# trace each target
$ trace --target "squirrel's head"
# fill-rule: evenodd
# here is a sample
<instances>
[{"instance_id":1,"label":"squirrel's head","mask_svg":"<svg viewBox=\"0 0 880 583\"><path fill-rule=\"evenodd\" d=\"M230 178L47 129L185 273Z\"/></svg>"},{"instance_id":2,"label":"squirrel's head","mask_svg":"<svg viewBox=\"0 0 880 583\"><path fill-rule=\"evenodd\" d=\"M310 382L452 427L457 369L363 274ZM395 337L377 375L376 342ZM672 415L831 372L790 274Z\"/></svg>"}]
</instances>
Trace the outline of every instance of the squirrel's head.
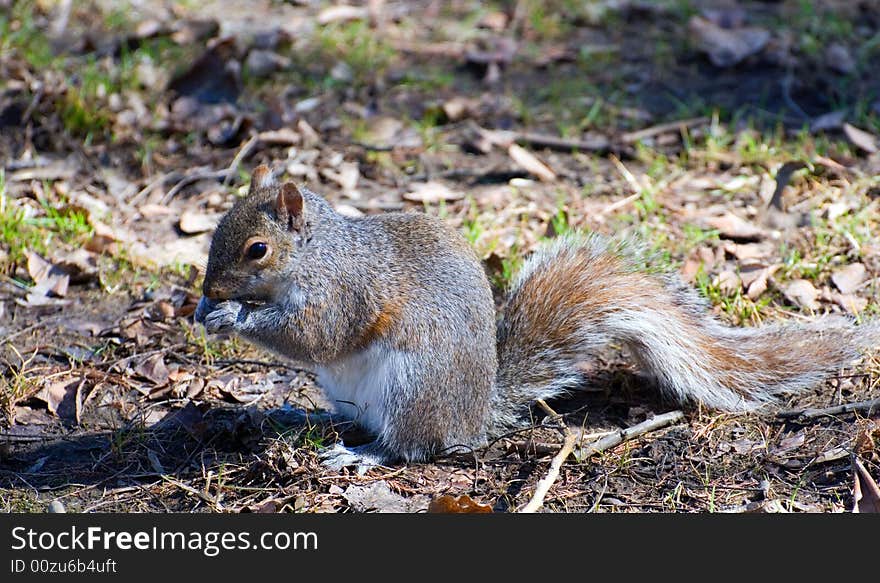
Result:
<instances>
[{"instance_id":1,"label":"squirrel's head","mask_svg":"<svg viewBox=\"0 0 880 583\"><path fill-rule=\"evenodd\" d=\"M254 170L248 195L238 200L220 221L212 239L203 287L203 295L210 300L268 301L273 299L299 251L309 241L311 226L308 218L309 210L303 192L292 182L278 184L268 166L262 165Z\"/></svg>"}]
</instances>

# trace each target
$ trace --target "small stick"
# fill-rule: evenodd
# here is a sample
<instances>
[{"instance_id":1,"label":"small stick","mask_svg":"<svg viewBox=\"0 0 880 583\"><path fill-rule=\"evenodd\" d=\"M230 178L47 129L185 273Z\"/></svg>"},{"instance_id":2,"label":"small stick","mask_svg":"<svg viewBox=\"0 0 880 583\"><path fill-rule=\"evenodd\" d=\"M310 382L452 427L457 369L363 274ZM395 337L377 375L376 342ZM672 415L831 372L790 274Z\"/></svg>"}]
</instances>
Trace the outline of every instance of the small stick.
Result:
<instances>
[{"instance_id":1,"label":"small stick","mask_svg":"<svg viewBox=\"0 0 880 583\"><path fill-rule=\"evenodd\" d=\"M569 139L548 135L539 134L528 132L514 132L514 141L521 142L533 146L563 151L577 150L595 152L604 152L610 150L610 143L606 140L599 139L592 142L574 139Z\"/></svg>"},{"instance_id":2,"label":"small stick","mask_svg":"<svg viewBox=\"0 0 880 583\"><path fill-rule=\"evenodd\" d=\"M532 498L520 511L520 513L534 513L540 509L549 490L558 477L562 465L574 449L578 436L567 428L566 436L562 447L552 461L549 469L545 477L538 482Z\"/></svg>"},{"instance_id":3,"label":"small stick","mask_svg":"<svg viewBox=\"0 0 880 583\"><path fill-rule=\"evenodd\" d=\"M636 193L626 197L611 204L605 207L605 208L598 212L596 216L602 216L606 215L626 206L632 202L638 200L641 196L642 192L636 192Z\"/></svg>"},{"instance_id":4,"label":"small stick","mask_svg":"<svg viewBox=\"0 0 880 583\"><path fill-rule=\"evenodd\" d=\"M777 417L786 418L798 418L811 419L824 416L841 414L859 411L870 411L880 409L880 398L847 404L825 408L811 408L795 410L788 410L777 413Z\"/></svg>"},{"instance_id":5,"label":"small stick","mask_svg":"<svg viewBox=\"0 0 880 583\"><path fill-rule=\"evenodd\" d=\"M656 416L634 426L617 431L592 443L574 452L577 459L582 460L609 449L625 441L627 441L647 433L675 423L683 419L684 415L682 411L678 410Z\"/></svg>"},{"instance_id":6,"label":"small stick","mask_svg":"<svg viewBox=\"0 0 880 583\"><path fill-rule=\"evenodd\" d=\"M184 176L165 194L161 200L162 204L166 204L184 188L193 183L203 180L218 179L225 178L229 173L229 169L224 169L217 171L204 171L200 170Z\"/></svg>"},{"instance_id":7,"label":"small stick","mask_svg":"<svg viewBox=\"0 0 880 583\"><path fill-rule=\"evenodd\" d=\"M259 135L254 135L248 139L246 143L242 146L226 170L226 175L223 181L223 186L228 186L230 183L232 178L237 172L240 164L243 159L250 154L260 139Z\"/></svg>"},{"instance_id":8,"label":"small stick","mask_svg":"<svg viewBox=\"0 0 880 583\"><path fill-rule=\"evenodd\" d=\"M647 138L672 131L705 124L710 122L709 117L698 117L665 123L646 128L641 130L625 133L621 136L621 140L625 143L632 144L641 140Z\"/></svg>"}]
</instances>

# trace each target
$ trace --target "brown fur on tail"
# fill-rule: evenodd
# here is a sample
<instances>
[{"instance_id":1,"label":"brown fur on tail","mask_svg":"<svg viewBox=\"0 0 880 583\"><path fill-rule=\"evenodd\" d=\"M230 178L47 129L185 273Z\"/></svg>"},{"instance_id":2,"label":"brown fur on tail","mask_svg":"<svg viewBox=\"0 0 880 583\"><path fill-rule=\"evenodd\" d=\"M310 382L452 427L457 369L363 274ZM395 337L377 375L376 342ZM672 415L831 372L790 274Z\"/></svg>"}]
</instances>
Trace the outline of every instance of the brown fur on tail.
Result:
<instances>
[{"instance_id":1,"label":"brown fur on tail","mask_svg":"<svg viewBox=\"0 0 880 583\"><path fill-rule=\"evenodd\" d=\"M718 410L745 411L773 400L778 393L804 389L822 380L828 372L858 357L859 349L880 342L880 327L876 324L856 327L843 318L823 318L809 324L777 325L752 328L725 327L708 313L706 302L674 276L650 274L639 268L639 254L627 251L623 244L613 244L597 236L561 238L531 257L513 283L504 317L498 327L499 372L496 385L494 425L497 431L517 425L523 406L534 399L552 397L583 384L583 363L590 363L609 342L624 344L639 364L656 378L662 391L680 403L699 403Z\"/></svg>"}]
</instances>

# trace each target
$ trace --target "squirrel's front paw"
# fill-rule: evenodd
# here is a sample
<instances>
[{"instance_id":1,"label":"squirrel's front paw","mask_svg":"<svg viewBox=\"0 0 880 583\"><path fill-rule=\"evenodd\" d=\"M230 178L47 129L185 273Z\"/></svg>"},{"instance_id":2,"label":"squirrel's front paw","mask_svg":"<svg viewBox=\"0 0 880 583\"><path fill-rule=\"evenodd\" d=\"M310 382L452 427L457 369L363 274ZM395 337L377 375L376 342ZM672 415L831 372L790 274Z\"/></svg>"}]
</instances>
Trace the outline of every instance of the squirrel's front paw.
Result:
<instances>
[{"instance_id":1,"label":"squirrel's front paw","mask_svg":"<svg viewBox=\"0 0 880 583\"><path fill-rule=\"evenodd\" d=\"M195 322L204 324L206 316L214 310L217 306L217 302L202 295L197 305L194 315Z\"/></svg>"},{"instance_id":2,"label":"squirrel's front paw","mask_svg":"<svg viewBox=\"0 0 880 583\"><path fill-rule=\"evenodd\" d=\"M202 321L207 332L214 334L232 331L235 327L235 325L238 320L243 306L239 303L234 301L225 301L216 305L211 311L206 314L202 314Z\"/></svg>"}]
</instances>

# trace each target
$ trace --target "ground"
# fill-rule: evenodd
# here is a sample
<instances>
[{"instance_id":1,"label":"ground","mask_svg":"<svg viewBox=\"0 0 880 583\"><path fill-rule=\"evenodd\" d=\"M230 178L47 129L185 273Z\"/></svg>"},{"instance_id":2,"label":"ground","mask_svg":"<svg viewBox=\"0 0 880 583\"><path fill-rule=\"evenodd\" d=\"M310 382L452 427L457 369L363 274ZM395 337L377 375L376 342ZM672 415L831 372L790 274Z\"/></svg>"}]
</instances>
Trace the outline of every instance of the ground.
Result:
<instances>
[{"instance_id":1,"label":"ground","mask_svg":"<svg viewBox=\"0 0 880 583\"><path fill-rule=\"evenodd\" d=\"M343 213L403 211L434 213L461 229L483 260L502 310L504 287L526 256L541 242L573 229L636 238L654 251L653 268L677 272L708 299L716 316L733 327L806 320L832 313L861 321L878 317L880 277L880 81L871 69L880 57L880 8L869 2L523 1L373 2L345 6L324 2L1 1L0 10L0 336L0 510L43 512L54 500L70 511L324 512L450 509L448 495L472 510L517 511L528 503L564 441L558 418L535 407L535 425L468 454L358 473L327 470L317 455L348 429L321 420L328 406L311 376L234 338L213 338L193 321L210 234L218 218L247 187L251 171L262 162L325 196ZM877 446L880 359L871 353L812 390L744 416L686 407L684 418L589 456L573 455L563 464L540 509L561 512L850 512L880 474ZM587 442L673 410L617 352L609 354L606 381L550 406Z\"/></svg>"}]
</instances>

